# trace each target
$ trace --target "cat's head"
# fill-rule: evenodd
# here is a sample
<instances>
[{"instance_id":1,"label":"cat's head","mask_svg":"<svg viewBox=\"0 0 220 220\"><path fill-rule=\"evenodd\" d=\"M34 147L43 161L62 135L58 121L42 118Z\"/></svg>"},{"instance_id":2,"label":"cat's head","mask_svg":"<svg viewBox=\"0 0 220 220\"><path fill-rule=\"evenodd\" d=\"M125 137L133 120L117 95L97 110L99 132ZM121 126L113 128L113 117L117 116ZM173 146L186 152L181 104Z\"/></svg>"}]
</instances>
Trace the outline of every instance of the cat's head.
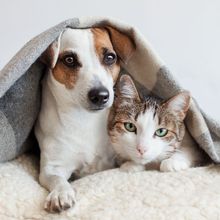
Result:
<instances>
[{"instance_id":1,"label":"cat's head","mask_svg":"<svg viewBox=\"0 0 220 220\"><path fill-rule=\"evenodd\" d=\"M128 75L122 75L116 87L116 97L112 108L109 117L108 130L111 141L116 152L123 158L136 161L136 162L144 164L168 157L180 144L183 138L185 131L184 122L183 122L189 107L191 98L189 92L182 92L164 102L161 102L153 97L149 97L145 100L141 100L133 81Z\"/></svg>"}]
</instances>

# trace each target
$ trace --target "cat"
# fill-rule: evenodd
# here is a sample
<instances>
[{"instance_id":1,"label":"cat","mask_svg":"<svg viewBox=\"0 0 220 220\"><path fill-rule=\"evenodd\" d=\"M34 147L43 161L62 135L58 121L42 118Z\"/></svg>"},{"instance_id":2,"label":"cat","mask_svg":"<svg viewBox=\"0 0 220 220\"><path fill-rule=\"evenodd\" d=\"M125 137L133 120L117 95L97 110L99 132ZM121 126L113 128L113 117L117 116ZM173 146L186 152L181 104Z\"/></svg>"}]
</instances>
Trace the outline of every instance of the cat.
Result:
<instances>
[{"instance_id":1,"label":"cat","mask_svg":"<svg viewBox=\"0 0 220 220\"><path fill-rule=\"evenodd\" d=\"M190 105L191 99L190 93L186 91L183 91L166 101L161 100L152 96L149 96L144 99L140 97L133 81L129 75L122 75L116 86L115 99L108 118L108 132L112 146L118 156L121 165L121 169L125 171L139 171L147 169L148 165L150 168L152 164L157 167L161 171L165 172L182 170L199 165L202 160L202 152L186 130L184 123L185 117Z\"/></svg>"}]
</instances>

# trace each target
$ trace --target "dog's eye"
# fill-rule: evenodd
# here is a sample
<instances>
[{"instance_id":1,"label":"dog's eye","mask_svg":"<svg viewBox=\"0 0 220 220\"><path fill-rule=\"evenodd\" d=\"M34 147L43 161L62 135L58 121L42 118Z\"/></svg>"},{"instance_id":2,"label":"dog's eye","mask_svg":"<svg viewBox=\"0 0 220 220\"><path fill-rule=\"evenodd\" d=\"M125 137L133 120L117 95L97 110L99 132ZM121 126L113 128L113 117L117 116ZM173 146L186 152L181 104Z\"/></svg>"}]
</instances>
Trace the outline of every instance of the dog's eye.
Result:
<instances>
[{"instance_id":1,"label":"dog's eye","mask_svg":"<svg viewBox=\"0 0 220 220\"><path fill-rule=\"evenodd\" d=\"M77 66L78 63L76 57L73 55L68 55L63 58L63 63L69 67L73 67Z\"/></svg>"},{"instance_id":2,"label":"dog's eye","mask_svg":"<svg viewBox=\"0 0 220 220\"><path fill-rule=\"evenodd\" d=\"M107 53L104 55L104 59L103 60L106 65L111 65L115 63L117 58L115 54L113 53Z\"/></svg>"}]
</instances>

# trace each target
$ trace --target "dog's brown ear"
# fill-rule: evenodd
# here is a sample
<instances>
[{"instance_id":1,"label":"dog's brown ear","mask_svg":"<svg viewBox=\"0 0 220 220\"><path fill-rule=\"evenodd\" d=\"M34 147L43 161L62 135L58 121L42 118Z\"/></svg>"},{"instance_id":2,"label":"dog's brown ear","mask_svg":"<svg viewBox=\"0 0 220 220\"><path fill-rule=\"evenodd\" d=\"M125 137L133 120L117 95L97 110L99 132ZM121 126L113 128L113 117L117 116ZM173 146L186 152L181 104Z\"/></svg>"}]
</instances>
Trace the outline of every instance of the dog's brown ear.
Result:
<instances>
[{"instance_id":1,"label":"dog's brown ear","mask_svg":"<svg viewBox=\"0 0 220 220\"><path fill-rule=\"evenodd\" d=\"M111 42L112 40L113 47L120 59L125 63L127 63L127 62L132 55L136 48L134 41L127 35L117 30L116 29L109 26L106 26L106 28L110 36Z\"/></svg>"},{"instance_id":2,"label":"dog's brown ear","mask_svg":"<svg viewBox=\"0 0 220 220\"><path fill-rule=\"evenodd\" d=\"M60 48L60 41L62 32L57 39L50 45L49 46L42 54L40 58L41 61L46 64L49 68L53 69L55 66L58 59Z\"/></svg>"}]
</instances>

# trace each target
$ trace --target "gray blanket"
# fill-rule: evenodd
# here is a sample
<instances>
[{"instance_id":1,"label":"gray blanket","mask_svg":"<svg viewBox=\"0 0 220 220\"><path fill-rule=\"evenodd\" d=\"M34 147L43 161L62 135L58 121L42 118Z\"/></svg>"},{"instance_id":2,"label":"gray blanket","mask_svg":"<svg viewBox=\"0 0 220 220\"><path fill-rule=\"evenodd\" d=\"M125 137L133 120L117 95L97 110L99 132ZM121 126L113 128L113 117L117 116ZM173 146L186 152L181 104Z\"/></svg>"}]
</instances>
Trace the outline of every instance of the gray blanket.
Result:
<instances>
[{"instance_id":1,"label":"gray blanket","mask_svg":"<svg viewBox=\"0 0 220 220\"><path fill-rule=\"evenodd\" d=\"M127 34L133 38L137 48L134 54L130 59L127 64L124 64L122 71L125 71L133 76L139 82L145 86L150 91L162 98L167 99L174 95L182 89L175 80L158 56L154 52L149 44L141 34L135 28L112 19L98 18L92 18L79 19L77 18L65 21L53 27L37 36L27 43L11 60L0 72L0 162L10 160L21 154L31 146L32 137L31 133L40 108L40 104L41 86L40 81L45 71L45 67L38 59L45 50L59 35L66 27L75 28L86 28L94 26L101 26L110 25ZM220 125L204 113L199 107L195 100L193 101L190 108L185 121L187 128L191 135L198 144L210 157L215 162L220 162Z\"/></svg>"}]
</instances>

